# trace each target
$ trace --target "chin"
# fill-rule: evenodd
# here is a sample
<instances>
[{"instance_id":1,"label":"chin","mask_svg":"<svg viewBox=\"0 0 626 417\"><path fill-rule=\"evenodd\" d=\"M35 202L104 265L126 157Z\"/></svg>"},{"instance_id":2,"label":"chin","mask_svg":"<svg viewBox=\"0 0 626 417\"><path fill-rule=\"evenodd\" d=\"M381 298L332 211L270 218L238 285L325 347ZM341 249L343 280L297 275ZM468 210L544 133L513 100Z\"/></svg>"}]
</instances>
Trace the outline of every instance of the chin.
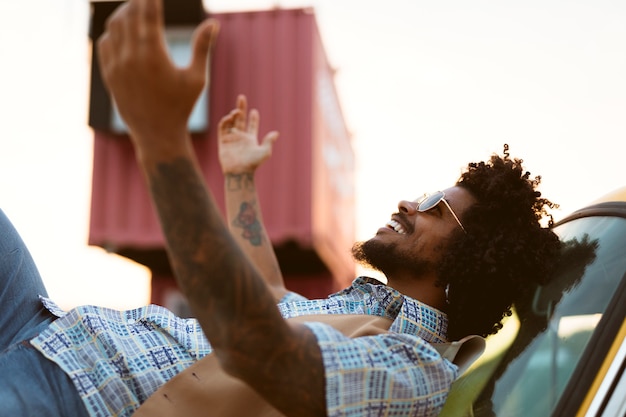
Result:
<instances>
[{"instance_id":1,"label":"chin","mask_svg":"<svg viewBox=\"0 0 626 417\"><path fill-rule=\"evenodd\" d=\"M399 271L411 271L414 275L418 276L428 270L432 265L426 260L421 258L414 252L409 253L399 250L396 240L391 242L378 235L364 242L358 242L353 245L352 254L355 260L362 265L381 272L388 277Z\"/></svg>"},{"instance_id":2,"label":"chin","mask_svg":"<svg viewBox=\"0 0 626 417\"><path fill-rule=\"evenodd\" d=\"M352 253L353 257L356 261L364 266L383 272L385 268L385 264L391 259L395 258L391 245L384 243L376 236L366 241L355 243L352 248Z\"/></svg>"}]
</instances>

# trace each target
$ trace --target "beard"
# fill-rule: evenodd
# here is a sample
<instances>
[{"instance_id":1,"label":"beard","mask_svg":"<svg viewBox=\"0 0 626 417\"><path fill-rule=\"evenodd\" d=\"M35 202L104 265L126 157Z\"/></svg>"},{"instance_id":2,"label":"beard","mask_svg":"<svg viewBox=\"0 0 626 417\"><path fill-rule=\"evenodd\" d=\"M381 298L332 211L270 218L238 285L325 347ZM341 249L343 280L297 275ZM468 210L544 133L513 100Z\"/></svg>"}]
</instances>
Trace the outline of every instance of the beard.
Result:
<instances>
[{"instance_id":1,"label":"beard","mask_svg":"<svg viewBox=\"0 0 626 417\"><path fill-rule=\"evenodd\" d=\"M420 276L432 268L431 263L426 260L422 259L414 253L409 253L402 251L393 243L384 244L374 239L367 240L369 241L355 243L352 248L352 255L356 262L364 266L381 272L388 278L398 272L408 272L416 276Z\"/></svg>"}]
</instances>

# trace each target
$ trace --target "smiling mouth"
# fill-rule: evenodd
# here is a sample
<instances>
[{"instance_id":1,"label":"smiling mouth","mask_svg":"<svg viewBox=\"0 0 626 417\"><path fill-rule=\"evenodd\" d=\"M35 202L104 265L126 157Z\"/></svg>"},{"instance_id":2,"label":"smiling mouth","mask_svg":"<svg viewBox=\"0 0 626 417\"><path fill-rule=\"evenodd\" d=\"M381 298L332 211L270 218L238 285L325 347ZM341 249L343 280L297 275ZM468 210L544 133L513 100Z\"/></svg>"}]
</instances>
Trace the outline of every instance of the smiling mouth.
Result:
<instances>
[{"instance_id":1,"label":"smiling mouth","mask_svg":"<svg viewBox=\"0 0 626 417\"><path fill-rule=\"evenodd\" d=\"M386 227L390 228L391 229L400 234L407 234L406 230L404 228L400 223L395 220L391 219L386 223Z\"/></svg>"}]
</instances>

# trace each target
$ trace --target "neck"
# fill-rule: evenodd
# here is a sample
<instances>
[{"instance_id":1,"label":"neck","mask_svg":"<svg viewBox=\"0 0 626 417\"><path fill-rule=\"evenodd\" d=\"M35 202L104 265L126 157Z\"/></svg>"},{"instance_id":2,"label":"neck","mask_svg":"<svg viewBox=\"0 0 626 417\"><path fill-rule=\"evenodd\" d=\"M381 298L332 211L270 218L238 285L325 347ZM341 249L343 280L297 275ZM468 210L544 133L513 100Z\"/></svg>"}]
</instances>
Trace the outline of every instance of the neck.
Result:
<instances>
[{"instance_id":1,"label":"neck","mask_svg":"<svg viewBox=\"0 0 626 417\"><path fill-rule=\"evenodd\" d=\"M417 278L413 276L406 277L394 275L395 276L387 276L388 285L403 294L415 299L432 307L445 312L447 305L445 293L445 289L435 285L437 280L436 277L421 277Z\"/></svg>"}]
</instances>

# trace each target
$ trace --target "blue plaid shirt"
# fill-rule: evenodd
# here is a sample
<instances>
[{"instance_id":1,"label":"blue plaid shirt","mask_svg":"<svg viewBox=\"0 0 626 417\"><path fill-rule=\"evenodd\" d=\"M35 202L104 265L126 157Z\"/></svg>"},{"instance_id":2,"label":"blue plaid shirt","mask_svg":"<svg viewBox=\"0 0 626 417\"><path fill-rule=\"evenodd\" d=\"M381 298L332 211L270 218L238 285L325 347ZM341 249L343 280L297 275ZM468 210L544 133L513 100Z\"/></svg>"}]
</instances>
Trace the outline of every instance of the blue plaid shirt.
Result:
<instances>
[{"instance_id":1,"label":"blue plaid shirt","mask_svg":"<svg viewBox=\"0 0 626 417\"><path fill-rule=\"evenodd\" d=\"M286 295L278 306L284 318L314 314L364 314L382 316L393 320L388 333L350 339L329 325L316 322L306 323L316 336L322 352L326 378L326 397L328 416L436 416L443 406L450 386L457 375L457 367L441 357L429 343L445 342L447 318L444 313L403 295L373 279L357 278L350 287L322 300L308 300L294 293ZM211 347L196 320L179 318L165 308L153 305L126 311L119 311L93 306L78 307L66 313L62 311L49 299L42 299L46 307L61 318L30 342L45 356L54 362L70 376L91 416L129 416L156 390L175 375L199 359L211 353Z\"/></svg>"}]
</instances>

